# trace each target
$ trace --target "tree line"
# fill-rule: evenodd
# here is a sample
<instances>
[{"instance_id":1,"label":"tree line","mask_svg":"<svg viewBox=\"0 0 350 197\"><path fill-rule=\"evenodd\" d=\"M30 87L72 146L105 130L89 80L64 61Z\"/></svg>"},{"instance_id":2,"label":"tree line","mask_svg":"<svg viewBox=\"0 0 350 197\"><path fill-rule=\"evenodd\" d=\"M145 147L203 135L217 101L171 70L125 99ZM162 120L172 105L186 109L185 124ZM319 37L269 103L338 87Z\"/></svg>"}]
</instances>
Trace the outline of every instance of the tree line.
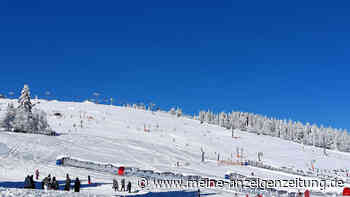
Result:
<instances>
[{"instance_id":1,"label":"tree line","mask_svg":"<svg viewBox=\"0 0 350 197\"><path fill-rule=\"evenodd\" d=\"M235 111L228 113L223 112L219 113L215 113L210 111L200 111L199 114L194 118L204 123L211 124L226 128L227 129L238 129L244 131L252 132L263 135L267 135L284 139L302 144L307 145L346 152L350 152L350 136L346 130L336 129L330 127L318 126L315 124L308 123L304 124L300 122L284 119L284 120L273 118L251 113Z\"/></svg>"}]
</instances>

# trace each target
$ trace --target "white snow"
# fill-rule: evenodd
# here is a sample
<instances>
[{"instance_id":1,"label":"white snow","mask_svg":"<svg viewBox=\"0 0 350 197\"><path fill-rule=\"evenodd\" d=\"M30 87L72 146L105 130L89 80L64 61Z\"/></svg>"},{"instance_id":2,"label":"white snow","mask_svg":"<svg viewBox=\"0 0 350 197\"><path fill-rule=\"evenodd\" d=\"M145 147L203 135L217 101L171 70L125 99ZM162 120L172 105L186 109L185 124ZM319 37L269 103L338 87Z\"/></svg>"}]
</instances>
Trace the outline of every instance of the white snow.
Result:
<instances>
[{"instance_id":1,"label":"white snow","mask_svg":"<svg viewBox=\"0 0 350 197\"><path fill-rule=\"evenodd\" d=\"M231 131L212 125L202 125L198 121L172 115L162 112L153 112L122 107L95 104L90 102L78 103L40 100L36 107L42 109L47 113L50 126L61 135L55 137L42 135L5 132L0 132L0 188L3 182L17 183L23 181L26 174L34 174L34 169L39 169L41 179L50 174L57 177L61 181L65 180L66 173L70 174L71 178L79 177L82 181L82 194L113 195L112 184L113 175L78 168L60 167L55 165L56 158L63 155L88 161L103 163L109 163L162 172L169 172L223 178L227 171L232 171L247 176L254 172L257 177L268 179L292 179L298 176L285 173L244 166L230 166L218 165L216 161L216 153L220 153L221 158L231 160L231 154L235 162L236 147L244 148L244 155L246 159L257 160L257 152L263 152L264 163L279 167L293 167L307 171L312 160L316 160L315 167L325 169L349 168L350 154L336 151L328 151L328 156L324 155L322 149L295 143L277 138L240 131L235 131L236 139L231 138ZM208 190L208 193L217 193L217 196L233 196L233 191L218 190ZM4 108L12 100L0 99L0 117L5 113ZM92 176L92 181L99 184L95 186L87 186L87 175ZM135 189L138 180L136 176L126 179L131 180ZM201 163L201 147L205 152L206 161ZM7 192L12 193L17 191L1 189L0 197ZM34 196L46 196L41 192L31 195ZM54 112L60 112L63 116L55 116ZM145 124L151 132L144 132ZM336 191L340 192L343 188L337 188ZM180 165L176 166L177 161Z\"/></svg>"}]
</instances>

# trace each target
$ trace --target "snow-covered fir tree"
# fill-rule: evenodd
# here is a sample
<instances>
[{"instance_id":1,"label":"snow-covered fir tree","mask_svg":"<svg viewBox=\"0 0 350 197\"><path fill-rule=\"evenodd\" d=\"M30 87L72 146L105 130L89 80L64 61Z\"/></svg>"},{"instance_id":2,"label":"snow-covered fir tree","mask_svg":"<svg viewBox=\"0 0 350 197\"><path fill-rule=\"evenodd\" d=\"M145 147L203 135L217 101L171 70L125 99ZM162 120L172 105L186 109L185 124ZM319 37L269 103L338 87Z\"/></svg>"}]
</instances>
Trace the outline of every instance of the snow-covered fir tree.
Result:
<instances>
[{"instance_id":1,"label":"snow-covered fir tree","mask_svg":"<svg viewBox=\"0 0 350 197\"><path fill-rule=\"evenodd\" d=\"M25 84L21 92L21 95L18 100L19 105L18 108L30 113L31 113L33 105L32 106L30 95L29 86Z\"/></svg>"},{"instance_id":2,"label":"snow-covered fir tree","mask_svg":"<svg viewBox=\"0 0 350 197\"><path fill-rule=\"evenodd\" d=\"M177 108L176 113L177 117L181 117L182 115L182 109L181 108Z\"/></svg>"},{"instance_id":3,"label":"snow-covered fir tree","mask_svg":"<svg viewBox=\"0 0 350 197\"><path fill-rule=\"evenodd\" d=\"M171 115L176 115L176 111L175 108L171 108L169 112Z\"/></svg>"},{"instance_id":4,"label":"snow-covered fir tree","mask_svg":"<svg viewBox=\"0 0 350 197\"><path fill-rule=\"evenodd\" d=\"M16 110L13 104L11 102L7 107L6 114L2 122L2 125L1 126L3 127L7 130L11 130L12 126L11 125L15 118L16 112Z\"/></svg>"},{"instance_id":5,"label":"snow-covered fir tree","mask_svg":"<svg viewBox=\"0 0 350 197\"><path fill-rule=\"evenodd\" d=\"M17 132L31 133L48 134L52 134L52 130L47 122L46 113L38 109L33 109L34 105L31 102L30 97L30 93L28 85L24 85L24 87L18 100L19 105L16 109L12 104L9 104L6 115L2 121L2 124L5 129Z\"/></svg>"}]
</instances>

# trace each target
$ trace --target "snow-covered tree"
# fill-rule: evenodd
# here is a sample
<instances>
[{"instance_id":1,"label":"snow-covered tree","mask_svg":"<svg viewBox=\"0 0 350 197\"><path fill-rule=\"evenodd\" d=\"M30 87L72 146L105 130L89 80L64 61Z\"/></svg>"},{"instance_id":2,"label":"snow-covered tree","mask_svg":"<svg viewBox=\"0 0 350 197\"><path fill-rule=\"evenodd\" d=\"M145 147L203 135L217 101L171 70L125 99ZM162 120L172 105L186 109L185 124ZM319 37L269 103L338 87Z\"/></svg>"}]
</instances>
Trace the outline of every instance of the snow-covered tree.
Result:
<instances>
[{"instance_id":1,"label":"snow-covered tree","mask_svg":"<svg viewBox=\"0 0 350 197\"><path fill-rule=\"evenodd\" d=\"M5 117L4 118L2 121L2 125L1 126L8 130L10 130L12 128L11 123L14 121L16 113L16 109L14 107L12 103L10 103L7 108Z\"/></svg>"},{"instance_id":2,"label":"snow-covered tree","mask_svg":"<svg viewBox=\"0 0 350 197\"><path fill-rule=\"evenodd\" d=\"M25 84L21 92L21 95L18 100L19 105L18 108L30 113L31 113L33 105L32 104L30 98L31 100L30 95L29 86Z\"/></svg>"},{"instance_id":3,"label":"snow-covered tree","mask_svg":"<svg viewBox=\"0 0 350 197\"><path fill-rule=\"evenodd\" d=\"M31 133L50 134L52 133L51 129L47 121L45 112L41 111L42 110L36 109L32 110L33 106L30 100L30 93L28 85L24 85L24 87L18 100L19 105L16 109L12 104L9 104L5 117L2 121L2 125L8 130L18 132Z\"/></svg>"},{"instance_id":4,"label":"snow-covered tree","mask_svg":"<svg viewBox=\"0 0 350 197\"><path fill-rule=\"evenodd\" d=\"M181 108L177 108L176 113L177 117L181 117L182 115L182 109Z\"/></svg>"},{"instance_id":5,"label":"snow-covered tree","mask_svg":"<svg viewBox=\"0 0 350 197\"><path fill-rule=\"evenodd\" d=\"M171 115L176 115L176 113L175 108L171 108L169 112Z\"/></svg>"},{"instance_id":6,"label":"snow-covered tree","mask_svg":"<svg viewBox=\"0 0 350 197\"><path fill-rule=\"evenodd\" d=\"M201 123L214 124L227 129L239 129L245 131L253 131L259 134L263 134L281 138L287 140L293 141L301 144L314 146L326 149L331 149L350 152L350 135L346 132L342 132L338 129L330 128L326 128L322 125L318 127L317 125L308 123L304 124L290 120L279 120L275 118L269 118L256 114L234 111L230 113L221 112L216 114L210 111L200 111L198 116L197 116Z\"/></svg>"}]
</instances>

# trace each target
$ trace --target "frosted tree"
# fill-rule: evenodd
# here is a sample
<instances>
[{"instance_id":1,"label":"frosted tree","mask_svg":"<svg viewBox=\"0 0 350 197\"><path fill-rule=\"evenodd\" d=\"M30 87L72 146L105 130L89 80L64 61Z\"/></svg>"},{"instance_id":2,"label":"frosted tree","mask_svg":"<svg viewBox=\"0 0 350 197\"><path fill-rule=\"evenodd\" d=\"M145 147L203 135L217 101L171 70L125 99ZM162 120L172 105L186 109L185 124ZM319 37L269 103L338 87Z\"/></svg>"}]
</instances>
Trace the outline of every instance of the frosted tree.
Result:
<instances>
[{"instance_id":1,"label":"frosted tree","mask_svg":"<svg viewBox=\"0 0 350 197\"><path fill-rule=\"evenodd\" d=\"M182 109L181 108L177 108L176 113L177 117L181 117L182 115Z\"/></svg>"},{"instance_id":2,"label":"frosted tree","mask_svg":"<svg viewBox=\"0 0 350 197\"><path fill-rule=\"evenodd\" d=\"M171 108L169 112L171 115L176 115L176 113L175 108Z\"/></svg>"},{"instance_id":3,"label":"frosted tree","mask_svg":"<svg viewBox=\"0 0 350 197\"><path fill-rule=\"evenodd\" d=\"M16 113L16 109L14 107L12 103L10 105L9 103L7 108L5 117L2 122L2 127L7 128L5 129L10 130L12 128L11 123L14 121Z\"/></svg>"},{"instance_id":4,"label":"frosted tree","mask_svg":"<svg viewBox=\"0 0 350 197\"><path fill-rule=\"evenodd\" d=\"M18 108L25 111L26 112L27 112L31 113L32 111L33 103L32 105L30 98L31 100L30 95L29 86L25 84L21 92L21 95L18 100L19 105Z\"/></svg>"},{"instance_id":5,"label":"frosted tree","mask_svg":"<svg viewBox=\"0 0 350 197\"><path fill-rule=\"evenodd\" d=\"M227 129L239 129L243 131L254 132L258 134L263 134L276 137L306 145L310 145L326 149L332 149L342 151L350 152L350 137L347 133L342 132L338 129L330 128L325 128L324 126L310 125L310 123L303 124L300 122L295 122L291 120L279 120L275 118L269 118L256 114L241 112L237 112L233 111L230 113L221 112L216 114L208 110L209 111L200 111L197 118L201 123L214 124Z\"/></svg>"},{"instance_id":6,"label":"frosted tree","mask_svg":"<svg viewBox=\"0 0 350 197\"><path fill-rule=\"evenodd\" d=\"M19 105L15 109L11 103L8 107L6 115L2 122L7 130L11 130L16 132L33 133L48 134L52 134L50 127L47 122L45 112L37 109L33 110L32 111L33 105L30 100L30 93L28 85L24 85L24 87L21 92L21 95L18 100Z\"/></svg>"}]
</instances>

